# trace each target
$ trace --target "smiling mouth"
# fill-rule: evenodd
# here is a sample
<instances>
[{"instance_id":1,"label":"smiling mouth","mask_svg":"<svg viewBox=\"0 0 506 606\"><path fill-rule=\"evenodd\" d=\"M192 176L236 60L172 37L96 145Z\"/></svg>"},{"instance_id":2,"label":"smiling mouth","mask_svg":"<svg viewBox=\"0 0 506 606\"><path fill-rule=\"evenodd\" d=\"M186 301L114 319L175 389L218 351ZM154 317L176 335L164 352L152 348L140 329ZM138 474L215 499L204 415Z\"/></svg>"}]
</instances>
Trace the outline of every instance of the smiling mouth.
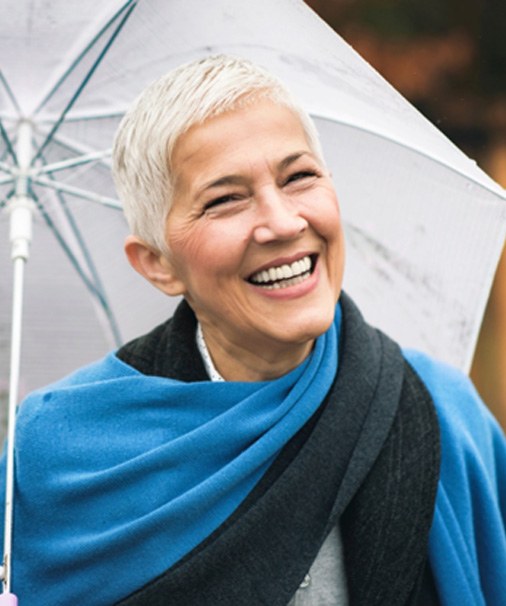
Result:
<instances>
[{"instance_id":1,"label":"smiling mouth","mask_svg":"<svg viewBox=\"0 0 506 606\"><path fill-rule=\"evenodd\" d=\"M309 278L315 268L317 255L308 255L290 264L285 264L268 268L252 274L248 279L249 282L257 286L267 289L278 289L285 288L296 285Z\"/></svg>"}]
</instances>

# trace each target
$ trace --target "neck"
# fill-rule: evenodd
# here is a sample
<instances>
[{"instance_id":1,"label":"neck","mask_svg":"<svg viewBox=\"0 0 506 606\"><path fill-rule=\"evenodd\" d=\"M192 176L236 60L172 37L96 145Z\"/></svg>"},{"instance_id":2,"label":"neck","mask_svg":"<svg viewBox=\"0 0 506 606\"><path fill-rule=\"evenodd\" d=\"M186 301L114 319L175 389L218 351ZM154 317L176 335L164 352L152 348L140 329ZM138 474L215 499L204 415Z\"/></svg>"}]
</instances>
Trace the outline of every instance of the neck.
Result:
<instances>
[{"instance_id":1,"label":"neck","mask_svg":"<svg viewBox=\"0 0 506 606\"><path fill-rule=\"evenodd\" d=\"M261 353L251 349L247 349L241 345L227 342L219 338L214 338L213 332L202 327L205 343L214 365L219 374L227 381L253 382L274 380L286 374L295 368L305 360L312 350L314 340L300 344L287 344L285 348L277 345L275 349L268 347L262 348Z\"/></svg>"}]
</instances>

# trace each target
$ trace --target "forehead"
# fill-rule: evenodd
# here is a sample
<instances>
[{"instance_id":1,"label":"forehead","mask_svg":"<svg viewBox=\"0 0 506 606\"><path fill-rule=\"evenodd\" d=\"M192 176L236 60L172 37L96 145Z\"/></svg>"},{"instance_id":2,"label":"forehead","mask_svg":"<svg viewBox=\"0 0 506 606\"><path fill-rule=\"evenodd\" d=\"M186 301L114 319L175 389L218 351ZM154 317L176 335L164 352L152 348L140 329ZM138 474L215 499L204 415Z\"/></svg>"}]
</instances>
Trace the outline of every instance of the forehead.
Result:
<instances>
[{"instance_id":1,"label":"forehead","mask_svg":"<svg viewBox=\"0 0 506 606\"><path fill-rule=\"evenodd\" d=\"M262 100L223 113L213 117L198 125L194 125L179 138L174 148L172 156L171 166L176 182L194 168L200 171L225 171L234 164L245 161L252 162L264 160L276 162L297 151L312 151L302 124L297 114L289 108L269 100Z\"/></svg>"}]
</instances>

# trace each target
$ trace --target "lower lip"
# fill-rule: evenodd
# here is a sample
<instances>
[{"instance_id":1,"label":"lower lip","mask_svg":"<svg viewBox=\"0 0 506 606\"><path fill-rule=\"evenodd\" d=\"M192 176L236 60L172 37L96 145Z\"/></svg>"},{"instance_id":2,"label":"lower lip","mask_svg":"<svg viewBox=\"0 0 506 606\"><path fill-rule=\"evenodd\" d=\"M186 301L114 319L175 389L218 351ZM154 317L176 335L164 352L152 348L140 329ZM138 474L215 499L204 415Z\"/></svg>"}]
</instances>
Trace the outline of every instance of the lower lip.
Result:
<instances>
[{"instance_id":1,"label":"lower lip","mask_svg":"<svg viewBox=\"0 0 506 606\"><path fill-rule=\"evenodd\" d=\"M272 299L283 300L293 299L304 296L312 291L316 288L319 279L320 269L319 259L318 259L311 275L307 279L300 283L292 286L288 286L284 288L270 289L263 288L250 283L248 283L250 287L254 289L255 292Z\"/></svg>"}]
</instances>

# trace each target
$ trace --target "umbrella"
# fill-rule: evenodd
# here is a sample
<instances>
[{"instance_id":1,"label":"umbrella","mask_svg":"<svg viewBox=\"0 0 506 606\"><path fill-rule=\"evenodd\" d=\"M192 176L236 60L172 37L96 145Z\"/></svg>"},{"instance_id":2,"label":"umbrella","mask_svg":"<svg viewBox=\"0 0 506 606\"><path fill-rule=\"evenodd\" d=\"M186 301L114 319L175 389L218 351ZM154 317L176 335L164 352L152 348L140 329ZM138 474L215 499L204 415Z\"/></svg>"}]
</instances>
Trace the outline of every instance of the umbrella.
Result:
<instances>
[{"instance_id":1,"label":"umbrella","mask_svg":"<svg viewBox=\"0 0 506 606\"><path fill-rule=\"evenodd\" d=\"M405 346L416 347L466 370L469 366L487 296L505 234L505 193L376 73L300 0L86 0L5 0L2 5L0 71L0 389L9 394L9 412L14 412L19 396L103 354L107 350L139 334L171 314L175 304L148 286L128 266L119 248L127 231L111 181L109 152L115 130L127 106L146 84L178 64L221 51L249 58L281 77L315 118L342 207L347 241L347 267L344 286L359 304L367 320L381 327ZM12 476L7 490L5 564L10 554ZM14 423L10 423L9 444L14 442ZM10 592L8 565L3 587Z\"/></svg>"}]
</instances>

